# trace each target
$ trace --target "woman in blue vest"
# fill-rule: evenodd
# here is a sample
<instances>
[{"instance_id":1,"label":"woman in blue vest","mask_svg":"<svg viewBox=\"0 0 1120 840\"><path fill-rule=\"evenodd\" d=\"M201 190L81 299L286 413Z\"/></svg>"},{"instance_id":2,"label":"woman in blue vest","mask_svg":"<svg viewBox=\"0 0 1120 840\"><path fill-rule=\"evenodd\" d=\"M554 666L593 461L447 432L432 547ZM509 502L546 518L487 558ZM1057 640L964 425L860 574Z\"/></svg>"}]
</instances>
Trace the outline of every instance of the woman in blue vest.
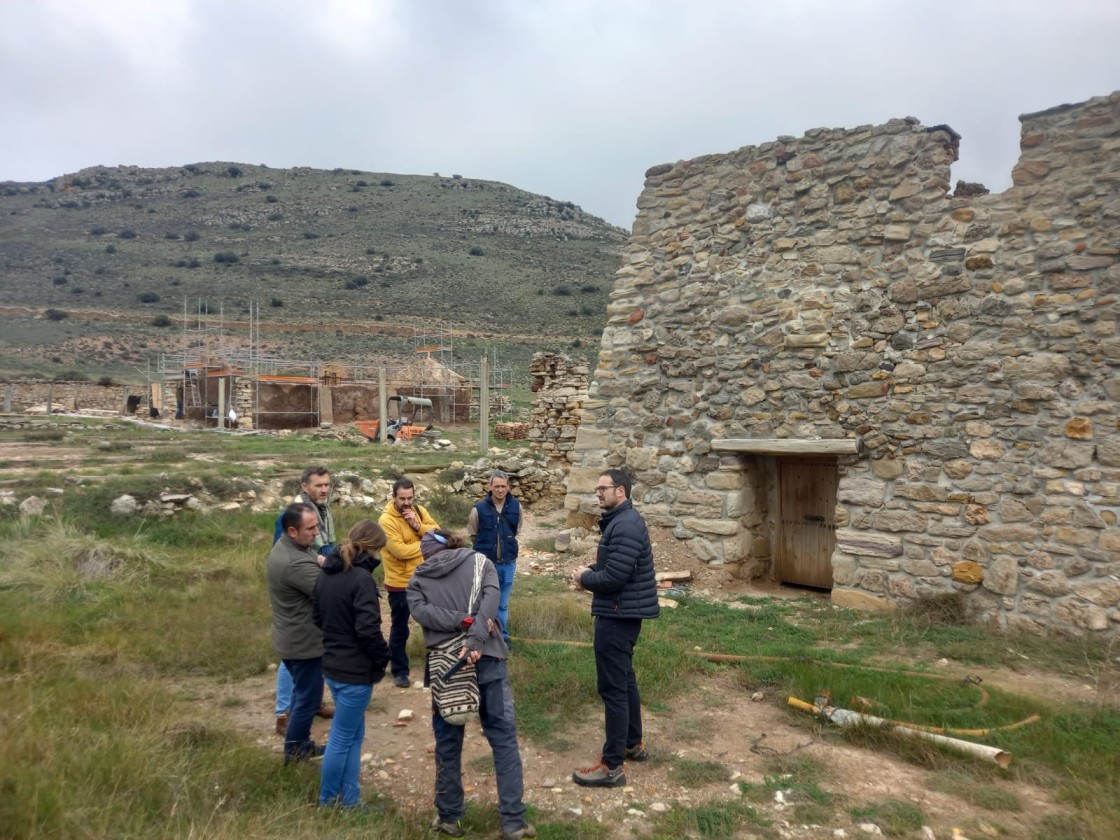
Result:
<instances>
[{"instance_id":1,"label":"woman in blue vest","mask_svg":"<svg viewBox=\"0 0 1120 840\"><path fill-rule=\"evenodd\" d=\"M517 537L521 521L521 506L517 499L509 494L510 486L508 474L496 469L490 476L488 495L474 506L468 520L467 531L475 550L483 554L491 560L497 572L500 586L500 599L498 615L504 640L509 646L508 615L510 596L514 580L518 550Z\"/></svg>"}]
</instances>

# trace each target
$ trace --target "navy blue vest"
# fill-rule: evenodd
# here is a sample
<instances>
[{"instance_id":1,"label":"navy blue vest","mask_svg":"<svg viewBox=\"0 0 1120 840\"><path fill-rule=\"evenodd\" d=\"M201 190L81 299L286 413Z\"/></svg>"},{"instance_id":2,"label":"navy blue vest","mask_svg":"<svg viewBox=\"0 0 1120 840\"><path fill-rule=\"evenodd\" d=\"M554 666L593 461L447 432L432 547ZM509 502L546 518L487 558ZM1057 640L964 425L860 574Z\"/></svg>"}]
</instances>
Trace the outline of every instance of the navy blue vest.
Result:
<instances>
[{"instance_id":1,"label":"navy blue vest","mask_svg":"<svg viewBox=\"0 0 1120 840\"><path fill-rule=\"evenodd\" d=\"M486 498L476 503L475 508L478 513L479 529L472 546L475 550L482 553L494 562L508 563L516 561L518 553L518 545L516 533L521 514L520 502L511 495L507 495L500 518L489 493ZM497 549L499 538L501 542L500 562Z\"/></svg>"}]
</instances>

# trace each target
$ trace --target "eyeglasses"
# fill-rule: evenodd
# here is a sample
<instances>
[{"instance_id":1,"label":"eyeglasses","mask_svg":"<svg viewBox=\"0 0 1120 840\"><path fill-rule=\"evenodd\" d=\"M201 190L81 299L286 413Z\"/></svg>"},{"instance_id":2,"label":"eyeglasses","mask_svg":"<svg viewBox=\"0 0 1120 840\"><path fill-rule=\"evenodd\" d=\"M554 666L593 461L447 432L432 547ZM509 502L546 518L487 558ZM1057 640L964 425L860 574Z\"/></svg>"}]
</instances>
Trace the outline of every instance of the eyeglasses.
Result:
<instances>
[{"instance_id":1,"label":"eyeglasses","mask_svg":"<svg viewBox=\"0 0 1120 840\"><path fill-rule=\"evenodd\" d=\"M602 494L606 492L611 489L616 489L619 485L615 485L611 485L603 486L598 486L594 489L596 494Z\"/></svg>"}]
</instances>

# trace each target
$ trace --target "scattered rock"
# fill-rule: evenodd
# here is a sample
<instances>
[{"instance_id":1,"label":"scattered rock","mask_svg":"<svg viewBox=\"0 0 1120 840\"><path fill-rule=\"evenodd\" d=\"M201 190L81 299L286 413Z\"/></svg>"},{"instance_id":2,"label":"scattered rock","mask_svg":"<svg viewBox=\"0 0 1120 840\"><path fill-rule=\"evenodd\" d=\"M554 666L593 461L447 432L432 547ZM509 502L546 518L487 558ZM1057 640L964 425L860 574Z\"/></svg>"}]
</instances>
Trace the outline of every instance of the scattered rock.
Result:
<instances>
[{"instance_id":1,"label":"scattered rock","mask_svg":"<svg viewBox=\"0 0 1120 840\"><path fill-rule=\"evenodd\" d=\"M115 515L130 515L136 513L140 506L136 498L130 495L126 494L115 498L110 506L110 512Z\"/></svg>"},{"instance_id":2,"label":"scattered rock","mask_svg":"<svg viewBox=\"0 0 1120 840\"><path fill-rule=\"evenodd\" d=\"M42 515L45 509L45 504L44 500L37 496L29 496L20 503L19 508L22 514L29 516L38 516Z\"/></svg>"}]
</instances>

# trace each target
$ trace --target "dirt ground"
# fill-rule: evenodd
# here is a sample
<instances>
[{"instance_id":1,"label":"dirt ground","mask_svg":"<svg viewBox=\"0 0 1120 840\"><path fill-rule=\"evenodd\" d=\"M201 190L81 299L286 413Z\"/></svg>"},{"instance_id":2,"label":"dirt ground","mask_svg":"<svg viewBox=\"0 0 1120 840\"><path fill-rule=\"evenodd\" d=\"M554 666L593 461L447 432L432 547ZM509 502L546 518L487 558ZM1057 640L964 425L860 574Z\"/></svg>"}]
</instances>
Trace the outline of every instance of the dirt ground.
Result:
<instances>
[{"instance_id":1,"label":"dirt ground","mask_svg":"<svg viewBox=\"0 0 1120 840\"><path fill-rule=\"evenodd\" d=\"M587 791L571 782L571 771L594 764L602 737L602 712L593 706L584 719L572 720L562 739L571 749L545 749L522 738L526 801L548 815L548 819L594 820L607 825L610 838L638 836L657 812L738 797L736 782L762 783L769 758L793 752L810 758L826 769L827 781L821 786L841 798L832 825L802 825L792 821L792 808L780 794L757 808L784 838L824 838L872 836L876 828L856 825L846 813L850 806L893 798L910 802L926 815L928 828L921 836L940 838L1026 837L1044 815L1061 810L1048 791L1009 781L999 783L1023 803L1020 811L993 814L927 788L927 771L870 750L845 744L821 731L808 715L801 719L787 712L784 696L747 692L726 672L704 678L703 684L673 700L665 713L645 713L646 742L652 760L628 765L626 788ZM418 684L399 690L386 681L377 686L368 714L363 760L363 789L390 797L404 808L430 809L434 776L429 693ZM270 673L227 685L193 683L188 690L208 709L227 716L237 727L257 733L260 747L281 754L281 739L274 734L274 676ZM667 531L653 534L659 569L692 570L691 591L718 599L743 594L801 597L805 592L753 587L697 562ZM496 796L487 743L478 724L468 726L463 765L468 797L487 807L495 806ZM985 680L1042 697L1096 701L1096 686L1068 684L1050 674L985 673ZM728 770L725 780L686 789L673 779L673 757L722 763ZM562 574L585 558L523 550L517 574ZM528 513L522 544L553 529L561 515L538 507ZM316 719L315 739L326 738L330 723ZM953 674L954 664L942 662L938 670Z\"/></svg>"}]
</instances>

